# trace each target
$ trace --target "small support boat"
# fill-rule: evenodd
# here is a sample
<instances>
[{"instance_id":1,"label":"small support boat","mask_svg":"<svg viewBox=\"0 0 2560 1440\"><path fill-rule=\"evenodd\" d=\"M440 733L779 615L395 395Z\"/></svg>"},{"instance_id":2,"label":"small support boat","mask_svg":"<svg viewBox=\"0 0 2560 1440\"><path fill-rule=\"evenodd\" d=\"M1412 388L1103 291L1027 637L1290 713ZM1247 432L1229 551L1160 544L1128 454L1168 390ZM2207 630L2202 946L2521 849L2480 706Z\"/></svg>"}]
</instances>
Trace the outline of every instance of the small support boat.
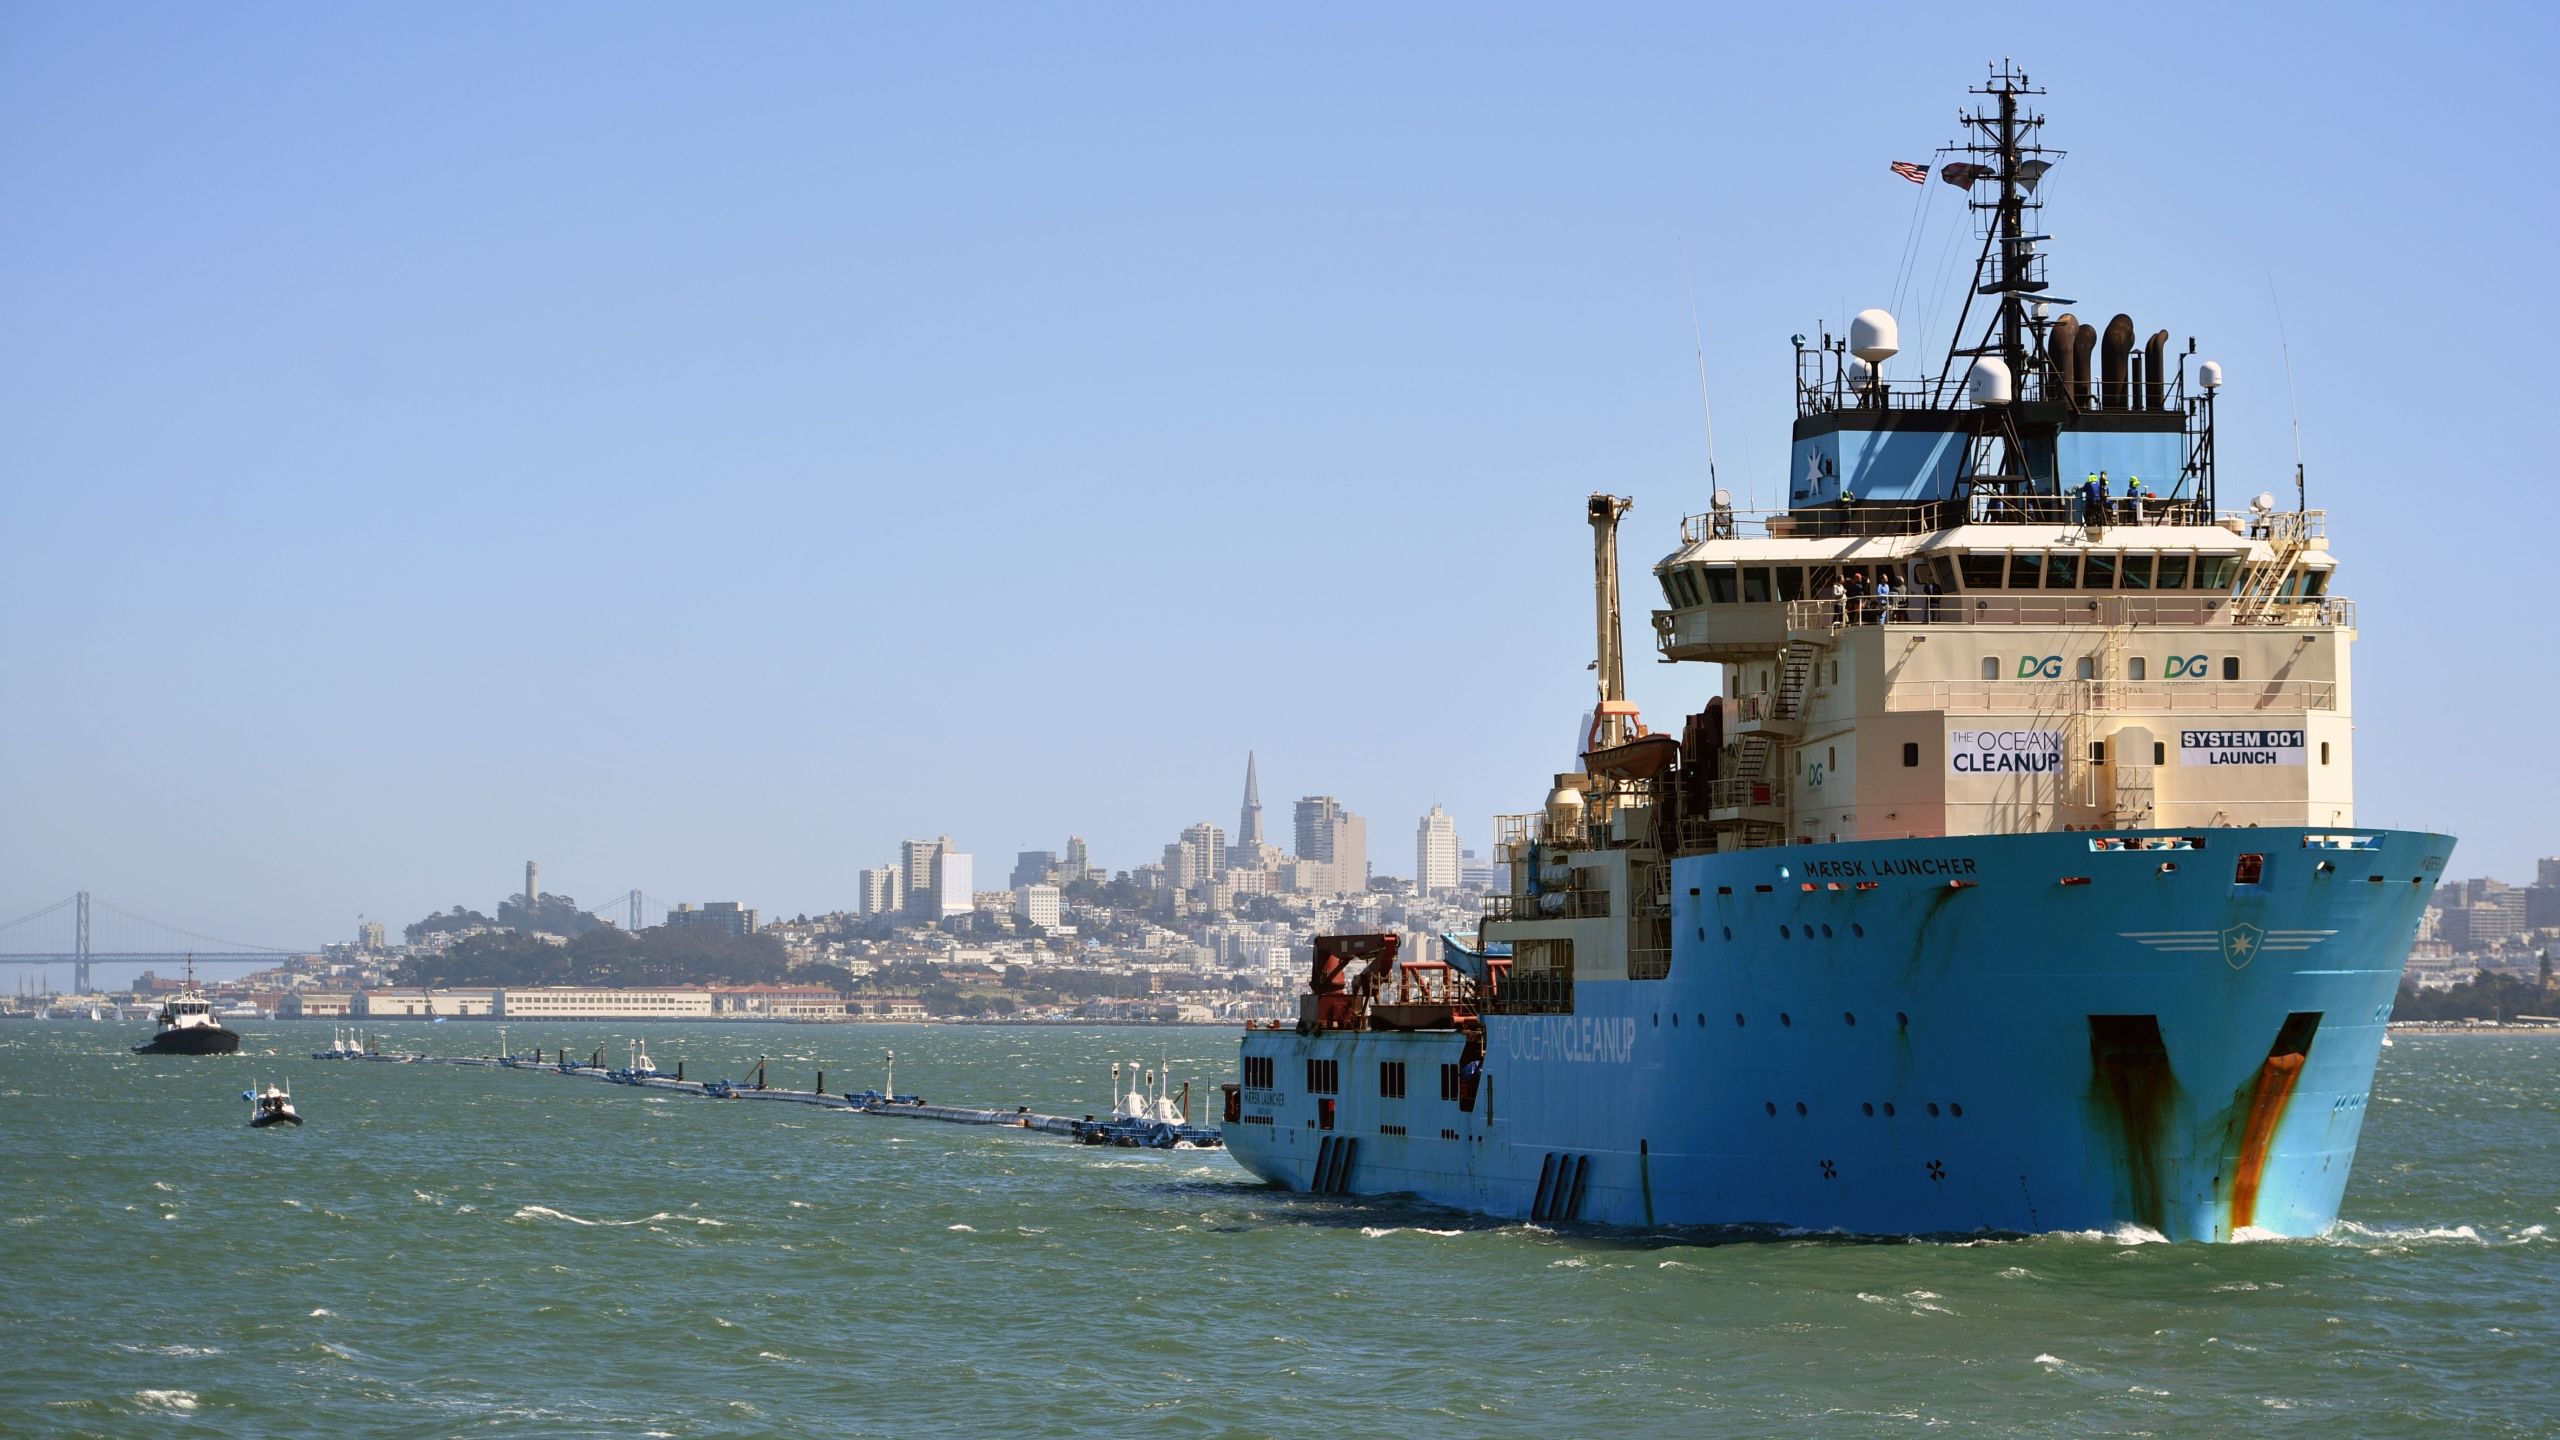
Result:
<instances>
[{"instance_id":1,"label":"small support boat","mask_svg":"<svg viewBox=\"0 0 2560 1440\"><path fill-rule=\"evenodd\" d=\"M265 1128L281 1124L300 1126L303 1122L293 1105L288 1089L271 1085L242 1092L251 1107L249 1128Z\"/></svg>"}]
</instances>

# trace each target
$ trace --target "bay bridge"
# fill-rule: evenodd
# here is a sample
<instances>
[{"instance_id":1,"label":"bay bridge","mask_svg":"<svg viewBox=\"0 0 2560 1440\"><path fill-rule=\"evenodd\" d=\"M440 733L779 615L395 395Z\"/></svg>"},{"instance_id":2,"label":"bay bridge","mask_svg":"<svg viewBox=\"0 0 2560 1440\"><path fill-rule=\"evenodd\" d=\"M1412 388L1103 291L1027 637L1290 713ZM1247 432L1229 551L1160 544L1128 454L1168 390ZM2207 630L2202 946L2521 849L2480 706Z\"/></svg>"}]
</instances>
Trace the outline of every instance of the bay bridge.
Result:
<instances>
[{"instance_id":1,"label":"bay bridge","mask_svg":"<svg viewBox=\"0 0 2560 1440\"><path fill-rule=\"evenodd\" d=\"M261 944L218 937L143 915L85 890L0 925L0 966L72 966L75 993L92 993L91 967L96 964L176 965L190 961L237 962L279 962L290 957L321 953L320 944ZM613 910L626 911L629 928L639 930L653 912L662 922L670 907L635 888L609 903Z\"/></svg>"}]
</instances>

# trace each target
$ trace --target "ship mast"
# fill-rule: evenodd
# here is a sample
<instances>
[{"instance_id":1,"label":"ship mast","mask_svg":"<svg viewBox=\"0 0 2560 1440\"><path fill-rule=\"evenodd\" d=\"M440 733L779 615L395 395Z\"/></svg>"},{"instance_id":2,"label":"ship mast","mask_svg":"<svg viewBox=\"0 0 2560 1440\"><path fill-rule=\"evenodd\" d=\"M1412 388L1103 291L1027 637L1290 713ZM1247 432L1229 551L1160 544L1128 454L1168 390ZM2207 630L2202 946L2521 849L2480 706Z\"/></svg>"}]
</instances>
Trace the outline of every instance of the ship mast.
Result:
<instances>
[{"instance_id":1,"label":"ship mast","mask_svg":"<svg viewBox=\"0 0 2560 1440\"><path fill-rule=\"evenodd\" d=\"M2040 322L2028 312L2031 301L2052 301L2037 244L2048 238L2029 229L2029 215L2042 209L2036 193L2041 177L2064 152L2043 147L2038 139L2046 117L2023 108L2021 100L2047 93L2005 60L1983 85L1969 91L1993 102L1988 108L1964 113L1958 119L1978 137L1941 149L1973 158L1941 167L1942 178L1962 177L1970 208L1989 216L1971 291L1951 337L1937 392L1942 394L1961 357L1998 357L2022 386L2031 356L2044 346ZM1972 300L1995 295L1997 307L1976 344L1965 343Z\"/></svg>"},{"instance_id":2,"label":"ship mast","mask_svg":"<svg viewBox=\"0 0 2560 1440\"><path fill-rule=\"evenodd\" d=\"M1606 749L1637 738L1636 707L1627 701L1625 687L1617 535L1620 519L1633 503L1629 498L1594 492L1588 499L1587 514L1594 531L1597 642L1594 666L1599 694L1590 730L1585 739L1586 752Z\"/></svg>"}]
</instances>

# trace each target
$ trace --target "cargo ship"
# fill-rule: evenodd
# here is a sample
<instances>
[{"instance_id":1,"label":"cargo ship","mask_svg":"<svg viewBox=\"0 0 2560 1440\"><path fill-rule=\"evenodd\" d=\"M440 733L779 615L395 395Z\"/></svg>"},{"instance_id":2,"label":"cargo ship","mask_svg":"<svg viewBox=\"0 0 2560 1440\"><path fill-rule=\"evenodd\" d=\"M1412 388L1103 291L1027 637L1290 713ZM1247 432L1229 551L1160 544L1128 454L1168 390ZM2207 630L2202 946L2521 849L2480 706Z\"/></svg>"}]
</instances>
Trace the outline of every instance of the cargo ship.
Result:
<instances>
[{"instance_id":1,"label":"cargo ship","mask_svg":"<svg viewBox=\"0 0 2560 1440\"><path fill-rule=\"evenodd\" d=\"M1498 821L1506 883L1475 933L1415 956L1388 935L1320 939L1297 1020L1246 1032L1222 1127L1235 1158L1273 1185L1327 1195L1394 1195L1544 1225L1742 1227L1884 1236L2137 1230L2194 1242L2316 1234L2337 1220L2400 972L2453 839L2356 823L2349 657L2358 611L2337 587L2325 513L2265 491L2222 507L2214 441L2222 368L2123 314L2095 322L2048 279L2038 186L2062 152L2045 147L2037 87L2004 63L1979 88L1934 178L1963 189L1982 238L1972 288L1945 355L1901 367L1897 321L1880 309L1795 344L1793 448L1784 507L1751 514L1718 489L1654 571L1666 603L1651 618L1661 659L1714 665L1676 729L1650 730L1624 692L1617 546L1626 498L1591 495L1598 691L1576 769L1556 776L1541 809Z\"/></svg>"}]
</instances>

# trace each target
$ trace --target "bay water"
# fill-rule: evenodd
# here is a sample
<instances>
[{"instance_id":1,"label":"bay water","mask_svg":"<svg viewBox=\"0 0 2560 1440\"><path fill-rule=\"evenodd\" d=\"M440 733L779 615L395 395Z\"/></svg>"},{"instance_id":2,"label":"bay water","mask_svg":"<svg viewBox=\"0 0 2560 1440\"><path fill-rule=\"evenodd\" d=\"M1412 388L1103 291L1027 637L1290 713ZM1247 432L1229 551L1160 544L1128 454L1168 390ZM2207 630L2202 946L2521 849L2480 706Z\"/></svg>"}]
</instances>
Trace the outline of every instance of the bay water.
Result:
<instances>
[{"instance_id":1,"label":"bay water","mask_svg":"<svg viewBox=\"0 0 2560 1440\"><path fill-rule=\"evenodd\" d=\"M328 1024L245 1022L243 1055L200 1059L131 1055L148 1026L55 1021L0 1028L0 1435L404 1436L2113 1435L2560 1435L2560 1037L2406 1036L2386 1052L2343 1222L2323 1238L2214 1247L2155 1243L2136 1233L1932 1242L1546 1230L1387 1201L1313 1199L1264 1188L1221 1153L1099 1150L1036 1134L646 1092L532 1072L316 1061ZM691 1025L650 1029L653 1057L696 1078L745 1077L765 1054L774 1085L875 1086L894 1046L898 1088L934 1100L1084 1115L1107 1106L1110 1063L1170 1064L1210 1119L1237 1035L1213 1028ZM494 1053L493 1024L373 1026L385 1049ZM554 1035L511 1026L513 1048L622 1049L630 1028L563 1024ZM242 1089L288 1081L307 1125L248 1131Z\"/></svg>"}]
</instances>

